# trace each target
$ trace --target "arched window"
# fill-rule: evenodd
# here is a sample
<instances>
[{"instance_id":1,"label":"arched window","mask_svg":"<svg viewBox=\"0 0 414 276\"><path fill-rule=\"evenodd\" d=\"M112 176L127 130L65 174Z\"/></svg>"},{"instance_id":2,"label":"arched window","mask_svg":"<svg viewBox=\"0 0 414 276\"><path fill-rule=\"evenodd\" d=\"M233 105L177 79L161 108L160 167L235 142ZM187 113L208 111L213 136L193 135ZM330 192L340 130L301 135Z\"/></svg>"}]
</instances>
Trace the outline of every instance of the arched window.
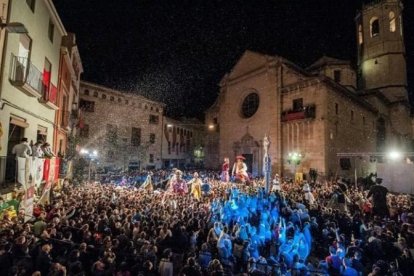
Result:
<instances>
[{"instance_id":1,"label":"arched window","mask_svg":"<svg viewBox=\"0 0 414 276\"><path fill-rule=\"evenodd\" d=\"M395 32L396 30L396 17L394 12L392 11L390 11L389 16L390 32Z\"/></svg>"},{"instance_id":2,"label":"arched window","mask_svg":"<svg viewBox=\"0 0 414 276\"><path fill-rule=\"evenodd\" d=\"M371 37L379 36L380 31L379 20L377 17L373 17L370 21L370 31Z\"/></svg>"},{"instance_id":3,"label":"arched window","mask_svg":"<svg viewBox=\"0 0 414 276\"><path fill-rule=\"evenodd\" d=\"M89 90L87 89L85 89L84 92L85 95L89 95Z\"/></svg>"},{"instance_id":4,"label":"arched window","mask_svg":"<svg viewBox=\"0 0 414 276\"><path fill-rule=\"evenodd\" d=\"M359 45L362 45L363 43L363 33L362 26L360 23L358 26L358 39Z\"/></svg>"},{"instance_id":5,"label":"arched window","mask_svg":"<svg viewBox=\"0 0 414 276\"><path fill-rule=\"evenodd\" d=\"M101 98L102 96L102 99L106 99L107 98L106 94L102 94Z\"/></svg>"}]
</instances>

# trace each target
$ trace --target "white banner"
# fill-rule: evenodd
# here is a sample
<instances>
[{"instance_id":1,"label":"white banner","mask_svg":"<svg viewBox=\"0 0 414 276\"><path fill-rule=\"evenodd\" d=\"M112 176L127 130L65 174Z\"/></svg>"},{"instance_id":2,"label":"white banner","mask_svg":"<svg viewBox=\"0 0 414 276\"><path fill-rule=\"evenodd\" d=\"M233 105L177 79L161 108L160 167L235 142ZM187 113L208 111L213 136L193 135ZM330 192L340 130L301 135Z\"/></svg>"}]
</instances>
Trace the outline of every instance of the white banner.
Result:
<instances>
[{"instance_id":1,"label":"white banner","mask_svg":"<svg viewBox=\"0 0 414 276\"><path fill-rule=\"evenodd\" d=\"M23 185L23 186L26 191L26 186L30 170L29 165L30 167L29 158L27 158L17 157L17 182Z\"/></svg>"},{"instance_id":2,"label":"white banner","mask_svg":"<svg viewBox=\"0 0 414 276\"><path fill-rule=\"evenodd\" d=\"M33 163L33 167L35 168L34 180L36 187L39 187L42 181L43 176L44 160L45 159L35 158Z\"/></svg>"}]
</instances>

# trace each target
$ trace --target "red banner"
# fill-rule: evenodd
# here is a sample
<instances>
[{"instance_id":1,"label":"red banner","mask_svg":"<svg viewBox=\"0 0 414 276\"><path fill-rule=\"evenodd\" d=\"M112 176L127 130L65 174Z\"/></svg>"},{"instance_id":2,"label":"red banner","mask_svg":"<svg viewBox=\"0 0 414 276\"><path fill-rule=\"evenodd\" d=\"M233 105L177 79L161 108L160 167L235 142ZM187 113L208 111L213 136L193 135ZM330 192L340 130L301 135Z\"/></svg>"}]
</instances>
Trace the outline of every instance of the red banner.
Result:
<instances>
[{"instance_id":1,"label":"red banner","mask_svg":"<svg viewBox=\"0 0 414 276\"><path fill-rule=\"evenodd\" d=\"M49 92L48 100L52 103L56 105L57 105L57 87L51 83L50 85Z\"/></svg>"}]
</instances>

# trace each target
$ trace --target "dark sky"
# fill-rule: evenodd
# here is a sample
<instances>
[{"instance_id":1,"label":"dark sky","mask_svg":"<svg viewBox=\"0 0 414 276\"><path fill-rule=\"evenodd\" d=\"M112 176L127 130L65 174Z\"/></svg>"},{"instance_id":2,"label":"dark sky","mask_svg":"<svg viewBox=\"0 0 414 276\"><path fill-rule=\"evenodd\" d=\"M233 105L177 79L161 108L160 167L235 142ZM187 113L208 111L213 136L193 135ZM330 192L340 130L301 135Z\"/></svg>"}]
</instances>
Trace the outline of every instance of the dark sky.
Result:
<instances>
[{"instance_id":1,"label":"dark sky","mask_svg":"<svg viewBox=\"0 0 414 276\"><path fill-rule=\"evenodd\" d=\"M245 50L249 49L269 54L279 55L305 67L324 54L339 58L355 61L356 57L355 30L354 17L363 0L163 0L53 0L67 31L76 33L84 68L83 79L110 87L130 91L135 91L154 100L162 101L167 104L167 115L174 116L203 117L203 112L214 102L218 93L218 83L225 73L229 72ZM406 0L404 13L405 37L410 76L414 75L414 1ZM413 77L410 77L411 88L414 84Z\"/></svg>"}]
</instances>

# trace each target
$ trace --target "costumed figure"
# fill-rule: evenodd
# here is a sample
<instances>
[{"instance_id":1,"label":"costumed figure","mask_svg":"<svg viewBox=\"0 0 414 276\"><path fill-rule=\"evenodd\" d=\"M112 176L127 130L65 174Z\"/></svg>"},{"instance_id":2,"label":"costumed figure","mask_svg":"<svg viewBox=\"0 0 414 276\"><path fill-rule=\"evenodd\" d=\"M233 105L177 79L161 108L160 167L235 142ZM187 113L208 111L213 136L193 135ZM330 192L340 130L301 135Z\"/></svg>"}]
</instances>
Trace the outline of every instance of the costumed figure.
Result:
<instances>
[{"instance_id":1,"label":"costumed figure","mask_svg":"<svg viewBox=\"0 0 414 276\"><path fill-rule=\"evenodd\" d=\"M168 182L167 182L165 190L168 192L173 192L173 187L172 183L176 180L176 176L177 168L173 168L168 180Z\"/></svg>"},{"instance_id":2,"label":"costumed figure","mask_svg":"<svg viewBox=\"0 0 414 276\"><path fill-rule=\"evenodd\" d=\"M191 193L194 197L195 199L200 200L201 198L201 189L202 181L197 172L194 172L193 177L188 183L188 185L191 185Z\"/></svg>"},{"instance_id":3,"label":"costumed figure","mask_svg":"<svg viewBox=\"0 0 414 276\"><path fill-rule=\"evenodd\" d=\"M224 159L224 163L222 164L221 181L227 184L229 181L229 158L225 157Z\"/></svg>"},{"instance_id":4,"label":"costumed figure","mask_svg":"<svg viewBox=\"0 0 414 276\"><path fill-rule=\"evenodd\" d=\"M142 189L152 192L153 190L152 175L154 174L151 172L149 172L146 178L146 179L141 186L140 189Z\"/></svg>"},{"instance_id":5,"label":"costumed figure","mask_svg":"<svg viewBox=\"0 0 414 276\"><path fill-rule=\"evenodd\" d=\"M188 191L188 187L186 182L182 177L182 172L179 170L176 171L176 176L175 180L171 183L173 188L173 192L177 194L183 195L187 193Z\"/></svg>"},{"instance_id":6,"label":"costumed figure","mask_svg":"<svg viewBox=\"0 0 414 276\"><path fill-rule=\"evenodd\" d=\"M250 181L247 171L247 166L244 161L245 159L246 158L240 155L238 156L236 156L236 161L233 166L232 172L232 176L236 177L235 178L235 181L239 183L249 183Z\"/></svg>"}]
</instances>

